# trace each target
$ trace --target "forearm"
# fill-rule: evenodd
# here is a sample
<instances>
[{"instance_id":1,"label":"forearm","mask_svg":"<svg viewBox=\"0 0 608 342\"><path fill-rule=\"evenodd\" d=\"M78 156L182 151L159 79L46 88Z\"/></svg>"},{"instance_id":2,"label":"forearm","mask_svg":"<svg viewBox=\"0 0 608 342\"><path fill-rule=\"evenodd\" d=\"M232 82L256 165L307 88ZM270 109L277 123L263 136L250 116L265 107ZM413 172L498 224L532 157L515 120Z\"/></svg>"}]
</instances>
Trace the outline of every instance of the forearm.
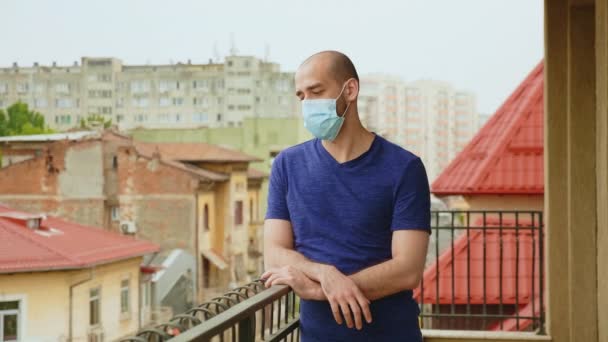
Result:
<instances>
[{"instance_id":1,"label":"forearm","mask_svg":"<svg viewBox=\"0 0 608 342\"><path fill-rule=\"evenodd\" d=\"M286 266L291 266L296 268L305 274L309 278L317 283L320 283L320 276L324 267L329 267L329 265L313 262L300 253L294 250L278 246L273 246L272 248L268 248L265 253L265 269L276 268Z\"/></svg>"},{"instance_id":2,"label":"forearm","mask_svg":"<svg viewBox=\"0 0 608 342\"><path fill-rule=\"evenodd\" d=\"M350 276L367 298L371 300L377 299L406 290L414 289L419 284L421 276L415 267L410 267L406 261L395 259L391 259L384 262L368 268L351 275Z\"/></svg>"}]
</instances>

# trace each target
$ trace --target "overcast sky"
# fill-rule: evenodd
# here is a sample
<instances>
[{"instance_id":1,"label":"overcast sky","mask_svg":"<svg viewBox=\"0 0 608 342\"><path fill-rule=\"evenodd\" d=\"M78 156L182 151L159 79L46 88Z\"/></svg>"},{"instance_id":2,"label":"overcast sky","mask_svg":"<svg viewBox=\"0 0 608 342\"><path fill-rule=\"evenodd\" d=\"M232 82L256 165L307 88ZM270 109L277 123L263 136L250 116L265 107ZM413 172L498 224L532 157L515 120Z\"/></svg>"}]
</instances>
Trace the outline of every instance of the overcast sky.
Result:
<instances>
[{"instance_id":1,"label":"overcast sky","mask_svg":"<svg viewBox=\"0 0 608 342\"><path fill-rule=\"evenodd\" d=\"M283 70L293 71L304 58L317 51L328 49L340 50L350 56L361 74L380 72L400 75L406 80L429 78L449 81L459 88L470 90L477 94L479 112L493 113L514 88L541 59L543 54L543 13L541 0L317 0L300 1L280 0L255 1L201 0L106 0L100 1L72 0L0 0L0 65L8 66L15 62L29 67L34 61L47 65L54 61L60 64L70 64L84 56L110 56L122 59L125 64L165 63L190 60L194 63L205 63L214 56L214 45L222 56L228 54L232 35L239 53L264 57L268 44L270 60L280 63Z\"/></svg>"}]
</instances>

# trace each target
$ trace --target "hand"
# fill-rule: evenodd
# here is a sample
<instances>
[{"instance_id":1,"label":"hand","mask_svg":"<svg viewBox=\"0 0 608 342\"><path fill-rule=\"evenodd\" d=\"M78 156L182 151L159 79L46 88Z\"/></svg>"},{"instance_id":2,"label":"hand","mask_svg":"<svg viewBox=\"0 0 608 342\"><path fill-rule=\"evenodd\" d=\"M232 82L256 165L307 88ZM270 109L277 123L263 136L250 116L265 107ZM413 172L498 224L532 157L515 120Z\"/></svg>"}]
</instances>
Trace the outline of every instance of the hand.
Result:
<instances>
[{"instance_id":1,"label":"hand","mask_svg":"<svg viewBox=\"0 0 608 342\"><path fill-rule=\"evenodd\" d=\"M337 323L342 325L342 317L340 313L340 309L349 328L353 328L353 317L354 315L355 325L358 330L362 329L362 314L365 318L367 323L371 323L372 319L371 312L369 308L370 301L365 297L353 280L343 274L333 266L324 266L319 277L321 287L326 297L330 304L332 312Z\"/></svg>"},{"instance_id":2,"label":"hand","mask_svg":"<svg viewBox=\"0 0 608 342\"><path fill-rule=\"evenodd\" d=\"M292 289L300 298L310 300L326 300L322 290L320 284L307 277L304 273L292 266L285 266L280 268L271 269L262 274L261 279L265 281L265 285L267 288L273 285L289 285Z\"/></svg>"}]
</instances>

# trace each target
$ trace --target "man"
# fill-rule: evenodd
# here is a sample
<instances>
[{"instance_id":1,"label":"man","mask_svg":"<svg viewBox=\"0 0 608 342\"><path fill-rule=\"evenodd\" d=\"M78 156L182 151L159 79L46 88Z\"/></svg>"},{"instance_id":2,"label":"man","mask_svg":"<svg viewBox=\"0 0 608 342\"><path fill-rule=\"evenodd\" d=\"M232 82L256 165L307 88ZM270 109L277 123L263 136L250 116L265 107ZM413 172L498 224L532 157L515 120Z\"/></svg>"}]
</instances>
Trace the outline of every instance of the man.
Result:
<instances>
[{"instance_id":1,"label":"man","mask_svg":"<svg viewBox=\"0 0 608 342\"><path fill-rule=\"evenodd\" d=\"M262 276L267 286L287 284L301 297L300 314L301 338L303 342L328 341L422 341L418 321L419 307L412 297L412 291L419 283L423 271L430 230L430 196L427 176L420 158L364 128L360 121L357 108L359 80L355 67L347 56L335 51L324 51L309 57L295 73L296 95L300 98L305 126L317 138L282 151L274 160L270 176L268 206L265 224L264 254L266 271Z\"/></svg>"}]
</instances>

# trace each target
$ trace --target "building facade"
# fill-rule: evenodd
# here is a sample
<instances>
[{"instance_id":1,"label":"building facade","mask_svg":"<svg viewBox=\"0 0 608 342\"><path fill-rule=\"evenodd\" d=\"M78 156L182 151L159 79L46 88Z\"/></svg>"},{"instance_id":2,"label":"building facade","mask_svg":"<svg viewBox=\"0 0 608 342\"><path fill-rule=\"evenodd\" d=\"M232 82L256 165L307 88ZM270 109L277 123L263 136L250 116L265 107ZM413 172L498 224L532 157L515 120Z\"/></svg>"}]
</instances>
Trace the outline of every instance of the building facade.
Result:
<instances>
[{"instance_id":1,"label":"building facade","mask_svg":"<svg viewBox=\"0 0 608 342\"><path fill-rule=\"evenodd\" d=\"M95 227L91 227L49 216L18 211L0 203L0 248L3 252L0 257L0 341L95 341L114 340L133 333L149 323L150 290L150 277L144 271L142 265L144 255L157 252L160 246L142 240L138 240Z\"/></svg>"},{"instance_id":2,"label":"building facade","mask_svg":"<svg viewBox=\"0 0 608 342\"><path fill-rule=\"evenodd\" d=\"M36 63L31 67L22 67L15 64L11 67L0 68L0 109L18 101L26 102L30 108L43 114L50 127L59 130L66 130L78 125L80 121L90 115L100 115L118 125L121 130L137 127L174 127L179 128L240 126L245 117L286 117L298 115L299 111L294 94L293 73L282 72L279 65L250 56L233 56L226 56L223 63L194 64L190 62L164 65L124 65L120 59L84 57L70 66L44 66Z\"/></svg>"},{"instance_id":3,"label":"building facade","mask_svg":"<svg viewBox=\"0 0 608 342\"><path fill-rule=\"evenodd\" d=\"M478 129L478 118L475 94L457 89L446 82L427 80L422 80L406 83L397 77L389 75L369 75L361 78L361 92L358 104L362 120L365 126L418 155L424 161L428 176L431 181L435 179L448 163L469 141Z\"/></svg>"},{"instance_id":4,"label":"building facade","mask_svg":"<svg viewBox=\"0 0 608 342\"><path fill-rule=\"evenodd\" d=\"M158 243L162 250L149 262L162 268L153 278L156 314L168 315L183 311L212 293L221 292L233 285L248 281L251 274L259 273L260 269L248 267L258 265L256 232L261 229L259 209L260 188L266 174L249 169L249 163L259 159L240 152L202 143L184 143L162 144L137 142L128 137L112 131L99 132L80 132L35 136L2 137L3 166L0 170L0 200L18 209L51 213L80 223L101 226L109 230L139 237ZM27 182L35 178L38 182Z\"/></svg>"}]
</instances>

